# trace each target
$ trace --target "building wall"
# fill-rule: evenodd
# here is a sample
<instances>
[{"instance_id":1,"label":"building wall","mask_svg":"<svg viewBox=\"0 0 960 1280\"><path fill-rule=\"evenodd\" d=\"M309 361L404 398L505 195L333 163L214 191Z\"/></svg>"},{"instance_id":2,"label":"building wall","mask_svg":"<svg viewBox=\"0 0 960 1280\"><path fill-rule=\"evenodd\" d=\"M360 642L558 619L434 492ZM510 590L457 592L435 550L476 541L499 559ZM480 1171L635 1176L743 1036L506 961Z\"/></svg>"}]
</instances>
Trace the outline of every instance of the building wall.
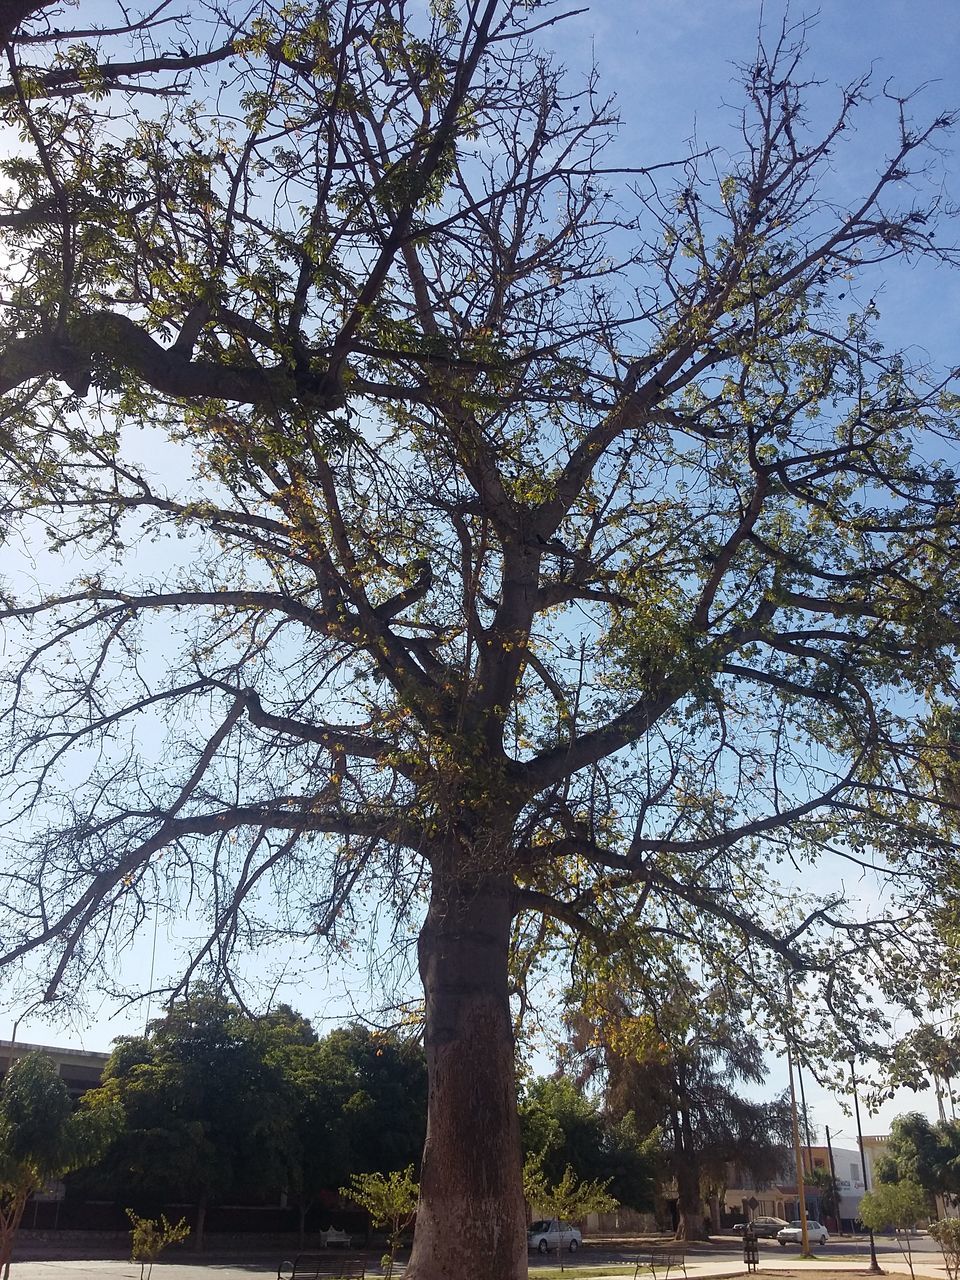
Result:
<instances>
[{"instance_id":1,"label":"building wall","mask_svg":"<svg viewBox=\"0 0 960 1280\"><path fill-rule=\"evenodd\" d=\"M761 1187L728 1183L724 1199L724 1212L738 1220L747 1220L761 1216L775 1216L790 1220L799 1216L799 1208L793 1152L786 1152L780 1178L774 1183ZM854 1219L858 1216L859 1204L865 1190L861 1168L859 1151L834 1146L833 1151L836 1178L841 1196L841 1218ZM829 1152L827 1146L813 1146L803 1149L804 1169L830 1171ZM808 1188L806 1197L808 1206L815 1197Z\"/></svg>"},{"instance_id":2,"label":"building wall","mask_svg":"<svg viewBox=\"0 0 960 1280\"><path fill-rule=\"evenodd\" d=\"M876 1162L888 1154L889 1142L889 1135L863 1135L863 1149L867 1167L868 1189L872 1189L876 1184L875 1171Z\"/></svg>"},{"instance_id":3,"label":"building wall","mask_svg":"<svg viewBox=\"0 0 960 1280\"><path fill-rule=\"evenodd\" d=\"M98 1087L109 1055L105 1053L20 1042L0 1041L0 1077L7 1072L11 1062L31 1052L40 1051L52 1059L58 1068L59 1075L75 1100L91 1089Z\"/></svg>"}]
</instances>

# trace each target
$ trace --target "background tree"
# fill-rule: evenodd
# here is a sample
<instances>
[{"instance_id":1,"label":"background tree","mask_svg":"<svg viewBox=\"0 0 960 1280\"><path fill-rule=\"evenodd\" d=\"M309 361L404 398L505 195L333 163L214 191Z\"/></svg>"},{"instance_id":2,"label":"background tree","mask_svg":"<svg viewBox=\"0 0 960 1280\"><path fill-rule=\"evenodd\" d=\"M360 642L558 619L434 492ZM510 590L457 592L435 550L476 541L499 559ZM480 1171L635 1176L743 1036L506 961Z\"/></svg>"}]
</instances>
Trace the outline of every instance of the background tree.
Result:
<instances>
[{"instance_id":1,"label":"background tree","mask_svg":"<svg viewBox=\"0 0 960 1280\"><path fill-rule=\"evenodd\" d=\"M290 1190L299 1211L301 1241L307 1212L322 1190L337 1190L353 1173L388 1173L402 1163L418 1166L426 1130L426 1069L422 1047L411 1039L354 1025L334 1030L314 1043L283 1047L277 1059L293 1103Z\"/></svg>"},{"instance_id":2,"label":"background tree","mask_svg":"<svg viewBox=\"0 0 960 1280\"><path fill-rule=\"evenodd\" d=\"M816 1193L819 1204L818 1214L821 1223L833 1218L839 1230L841 1226L842 1213L841 1192L836 1179L829 1169L815 1168L804 1171L805 1186Z\"/></svg>"},{"instance_id":3,"label":"background tree","mask_svg":"<svg viewBox=\"0 0 960 1280\"><path fill-rule=\"evenodd\" d=\"M73 1170L96 1161L122 1120L115 1093L110 1090L86 1101L76 1112L54 1061L39 1051L21 1056L12 1063L0 1085L0 1267L7 1276L16 1234L28 1199L51 1181L60 1179Z\"/></svg>"},{"instance_id":4,"label":"background tree","mask_svg":"<svg viewBox=\"0 0 960 1280\"><path fill-rule=\"evenodd\" d=\"M520 1103L520 1127L523 1152L526 1157L534 1157L543 1176L553 1184L559 1184L568 1168L584 1183L604 1181L609 1192L618 1202L636 1209L649 1209L653 1203L654 1180L660 1162L657 1140L638 1133L634 1115L631 1111L619 1118L603 1112L598 1101L585 1096L572 1080L562 1075L530 1080L524 1087Z\"/></svg>"},{"instance_id":5,"label":"background tree","mask_svg":"<svg viewBox=\"0 0 960 1280\"><path fill-rule=\"evenodd\" d=\"M892 139L860 197L851 194L841 147L869 93L860 79L823 102L801 63L802 30L764 32L743 71L742 147L617 175L602 154L616 121L595 80L565 81L536 45L555 13L511 0L408 5L380 0L277 6L192 6L204 42L125 78L107 73L119 36L60 38L47 7L14 6L1 104L16 148L4 164L0 394L4 394L5 526L31 544L48 535L60 581L7 596L10 837L2 888L4 962L55 997L105 968L158 901L201 917L184 983L206 967L228 971L238 950L351 938L371 903L390 905L417 936L425 1009L430 1114L411 1278L524 1274L526 1260L509 980L578 935L619 946L672 937L766 993L771 956L812 975L844 1038L870 1039L886 1000L909 999L935 962L931 915L951 897L953 795L935 782L953 758L939 726L956 699L956 402L949 381L878 343L874 287L898 258L953 263L931 159L953 119L886 91ZM765 865L775 859L876 872L887 914L866 919L841 891L783 897ZM170 535L162 557L148 557L145 539Z\"/></svg>"},{"instance_id":6,"label":"background tree","mask_svg":"<svg viewBox=\"0 0 960 1280\"><path fill-rule=\"evenodd\" d=\"M343 1108L351 1095L349 1077L330 1070L333 1065L319 1043L285 1048L279 1063L291 1107L290 1142L287 1154L287 1186L290 1202L297 1208L299 1247L304 1247L307 1215L324 1190L338 1187L348 1177L351 1166L349 1137Z\"/></svg>"},{"instance_id":7,"label":"background tree","mask_svg":"<svg viewBox=\"0 0 960 1280\"><path fill-rule=\"evenodd\" d=\"M790 1111L786 1097L758 1104L741 1095L734 1086L740 1082L756 1086L767 1078L761 1045L743 1026L744 1012L735 995L723 988L706 989L678 970L677 956L663 957L667 965L657 973L651 957L642 965L632 988L630 962L622 956L588 960L571 995L571 1053L583 1076L599 1074L604 1078L607 1107L615 1116L633 1112L642 1132L659 1133L662 1169L677 1183L678 1239L700 1239L706 1235L704 1196L719 1198L732 1165L764 1183L778 1175L790 1137Z\"/></svg>"},{"instance_id":8,"label":"background tree","mask_svg":"<svg viewBox=\"0 0 960 1280\"><path fill-rule=\"evenodd\" d=\"M133 1190L146 1201L182 1200L185 1191L197 1197L200 1245L206 1206L234 1193L260 1198L286 1191L298 1210L301 1241L308 1212L323 1191L336 1191L352 1172L388 1171L399 1157L414 1161L422 1151L426 1122L426 1074L422 1049L411 1040L355 1025L337 1029L319 1040L308 1021L284 1005L262 1018L254 1018L228 999L207 989L174 1004L166 1016L152 1023L145 1037L121 1039L105 1071L105 1092L124 1098L128 1119L101 1168L87 1175L100 1194Z\"/></svg>"},{"instance_id":9,"label":"background tree","mask_svg":"<svg viewBox=\"0 0 960 1280\"><path fill-rule=\"evenodd\" d=\"M422 1047L415 1039L387 1032L372 1031L357 1024L334 1030L320 1041L321 1053L334 1077L344 1082L342 1109L350 1170L354 1172L384 1172L411 1164L418 1168L423 1147L426 1124L427 1096L426 1068Z\"/></svg>"},{"instance_id":10,"label":"background tree","mask_svg":"<svg viewBox=\"0 0 960 1280\"><path fill-rule=\"evenodd\" d=\"M950 1121L932 1122L920 1113L908 1113L894 1119L884 1156L876 1162L878 1183L893 1185L905 1182L921 1186L930 1197L939 1196L949 1197L955 1201L960 1194L960 1124Z\"/></svg>"},{"instance_id":11,"label":"background tree","mask_svg":"<svg viewBox=\"0 0 960 1280\"><path fill-rule=\"evenodd\" d=\"M104 1070L104 1091L121 1099L127 1122L107 1152L101 1172L124 1194L162 1201L192 1199L195 1204L194 1241L202 1250L207 1207L231 1193L278 1194L285 1187L288 1159L293 1140L293 1114L282 1071L267 1056L263 1026L244 1016L238 1006L208 990L175 1003L164 1017L151 1022L145 1037L121 1037ZM283 1034L304 1035L302 1019L283 1023Z\"/></svg>"}]
</instances>

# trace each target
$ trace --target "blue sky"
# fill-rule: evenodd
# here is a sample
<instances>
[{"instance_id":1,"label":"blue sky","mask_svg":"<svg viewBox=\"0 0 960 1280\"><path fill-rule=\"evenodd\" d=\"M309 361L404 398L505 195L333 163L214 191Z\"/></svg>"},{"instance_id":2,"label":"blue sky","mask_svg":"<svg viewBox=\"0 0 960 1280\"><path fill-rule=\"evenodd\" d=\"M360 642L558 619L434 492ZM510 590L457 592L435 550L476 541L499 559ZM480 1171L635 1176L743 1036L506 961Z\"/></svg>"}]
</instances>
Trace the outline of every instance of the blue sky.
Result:
<instances>
[{"instance_id":1,"label":"blue sky","mask_svg":"<svg viewBox=\"0 0 960 1280\"><path fill-rule=\"evenodd\" d=\"M586 11L543 35L574 75L586 73L593 59L601 71L601 86L619 97L622 126L615 159L629 166L656 163L684 156L692 143L736 147L736 63L751 61L763 8L754 0L599 0ZM877 101L859 113L857 133L848 135L848 147L837 156L834 178L838 195L861 187L892 144L896 119L881 90L888 81L898 94L926 85L913 107L918 121L960 105L960 5L922 0L908 4L893 0L826 0L808 30L810 78L824 82L813 91L814 111L826 111L837 99L837 88L872 68ZM922 265L891 271L878 298L887 340L927 351L936 363L960 364L956 340L960 325L960 278ZM336 1020L377 1004L376 986L365 974L366 948L361 940L356 955L326 982L316 974L291 998L306 1013ZM144 1009L131 1009L113 1017L107 1005L87 1025L53 1030L34 1018L23 1018L18 1033L22 1039L80 1039L87 1048L106 1048L112 1036L143 1027ZM807 1096L818 1121L837 1132L852 1133L852 1120L807 1077ZM933 1094L903 1095L863 1124L868 1133L885 1130L892 1115L915 1106L933 1113ZM149 930L130 958L131 971L149 975L153 936ZM960 150L942 161L948 186L960 200ZM766 4L763 20L772 37L779 26L783 8ZM158 975L171 952L164 925L158 932ZM771 1091L786 1084L782 1061L773 1065ZM0 1036L8 1037L16 1010L0 1028ZM791 20L800 21L805 10L794 6Z\"/></svg>"},{"instance_id":2,"label":"blue sky","mask_svg":"<svg viewBox=\"0 0 960 1280\"><path fill-rule=\"evenodd\" d=\"M552 31L548 37L570 72L585 71L595 60L605 87L617 94L622 124L617 156L624 164L644 164L679 158L694 144L736 148L740 98L736 67L751 60L761 24L771 43L779 30L785 6L749 0L598 0L584 13ZM884 85L900 96L918 90L912 110L918 122L960 106L960 6L945 0L922 0L909 4L894 0L827 0L820 6L791 5L788 18L793 25L808 16L808 78L822 83L809 94L813 112L828 113L838 104L838 89L870 71L875 101L860 112L836 155L835 188L838 194L860 191L895 139L895 107L883 97ZM957 364L956 332L960 321L960 281L920 265L893 272L878 299L886 338L927 350L935 360ZM949 191L960 202L960 150L943 157Z\"/></svg>"},{"instance_id":3,"label":"blue sky","mask_svg":"<svg viewBox=\"0 0 960 1280\"><path fill-rule=\"evenodd\" d=\"M618 158L623 164L642 165L678 158L693 144L737 148L738 65L751 60L761 23L772 41L779 30L785 7L755 0L599 0L549 37L570 72L585 72L594 61L601 72L601 84L618 96L621 121ZM918 123L960 106L960 6L944 0L869 0L825 0L820 6L792 4L788 19L794 24L809 15L807 77L821 83L811 90L812 115L829 112L838 103L838 88L871 71L874 101L858 112L856 129L837 152L832 180L838 197L861 190L896 140L896 111L882 91L903 95L918 91L910 109ZM947 367L960 365L960 276L922 263L888 270L877 296L884 339ZM829 1125L832 1134L854 1135L853 1117L806 1072L804 1081L808 1103L819 1127ZM933 1089L918 1095L903 1091L872 1116L862 1108L865 1133L886 1132L893 1117L910 1109L937 1116ZM941 160L947 194L960 204L960 130ZM786 1060L773 1058L766 1095L787 1087Z\"/></svg>"}]
</instances>

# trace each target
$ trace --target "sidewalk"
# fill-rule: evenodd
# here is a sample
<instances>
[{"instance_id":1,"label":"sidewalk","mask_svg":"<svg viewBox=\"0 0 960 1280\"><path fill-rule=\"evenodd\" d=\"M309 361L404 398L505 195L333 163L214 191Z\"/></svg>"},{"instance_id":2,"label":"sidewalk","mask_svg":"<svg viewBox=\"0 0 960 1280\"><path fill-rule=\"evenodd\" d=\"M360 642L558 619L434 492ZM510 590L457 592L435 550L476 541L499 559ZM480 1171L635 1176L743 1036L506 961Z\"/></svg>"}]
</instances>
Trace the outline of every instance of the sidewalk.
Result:
<instances>
[{"instance_id":1,"label":"sidewalk","mask_svg":"<svg viewBox=\"0 0 960 1280\"><path fill-rule=\"evenodd\" d=\"M12 1263L11 1280L139 1280L140 1264L115 1260L61 1260L39 1261L26 1260ZM253 1276L276 1277L276 1263L254 1262L243 1264L237 1262L201 1264L159 1261L155 1264L154 1280L252 1280ZM867 1274L866 1259L819 1258L805 1263L789 1256L764 1258L758 1271L759 1276L774 1273L786 1279L786 1275L801 1277L807 1273L816 1273L817 1280L844 1279L845 1273ZM747 1277L747 1270L742 1260L732 1257L728 1260L688 1261L686 1271L688 1280L723 1280L728 1277ZM914 1273L925 1280L946 1280L946 1269L940 1254L924 1253L914 1257ZM886 1254L880 1262L884 1273L898 1276L909 1275L908 1266L902 1258ZM608 1277L599 1269L591 1273L591 1280L623 1280L623 1274ZM372 1266L368 1273L372 1280L378 1275L378 1268ZM530 1280L536 1280L538 1268L532 1267Z\"/></svg>"}]
</instances>

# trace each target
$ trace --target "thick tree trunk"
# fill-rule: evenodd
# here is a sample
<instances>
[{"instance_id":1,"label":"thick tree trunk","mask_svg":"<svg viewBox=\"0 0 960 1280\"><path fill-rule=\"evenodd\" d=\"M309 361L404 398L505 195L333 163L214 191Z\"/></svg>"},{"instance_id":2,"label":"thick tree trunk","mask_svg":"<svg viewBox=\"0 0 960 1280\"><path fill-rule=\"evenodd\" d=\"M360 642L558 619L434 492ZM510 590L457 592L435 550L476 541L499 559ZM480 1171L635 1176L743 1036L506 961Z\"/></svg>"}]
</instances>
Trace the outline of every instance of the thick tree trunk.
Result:
<instances>
[{"instance_id":1,"label":"thick tree trunk","mask_svg":"<svg viewBox=\"0 0 960 1280\"><path fill-rule=\"evenodd\" d=\"M672 1125L674 1136L674 1155L678 1196L678 1224L676 1232L676 1239L690 1241L707 1239L701 1190L701 1166L689 1108L684 1102L686 1095L686 1080L681 1066L678 1070L678 1104L672 1118Z\"/></svg>"},{"instance_id":2,"label":"thick tree trunk","mask_svg":"<svg viewBox=\"0 0 960 1280\"><path fill-rule=\"evenodd\" d=\"M207 1209L207 1196L203 1195L198 1201L197 1205L193 1244L196 1251L201 1252L205 1249L205 1225Z\"/></svg>"},{"instance_id":3,"label":"thick tree trunk","mask_svg":"<svg viewBox=\"0 0 960 1280\"><path fill-rule=\"evenodd\" d=\"M721 1216L721 1198L719 1194L715 1192L709 1196L708 1202L711 1224L711 1231L716 1234L720 1233L722 1229Z\"/></svg>"},{"instance_id":4,"label":"thick tree trunk","mask_svg":"<svg viewBox=\"0 0 960 1280\"><path fill-rule=\"evenodd\" d=\"M419 943L419 959L426 1000L426 1049L429 1087L428 1118L414 1246L406 1272L407 1280L519 1280L527 1275L527 1251L514 1064L514 1049L508 990L508 959L511 922L511 881L507 878L458 881L435 868L431 902Z\"/></svg>"},{"instance_id":5,"label":"thick tree trunk","mask_svg":"<svg viewBox=\"0 0 960 1280\"><path fill-rule=\"evenodd\" d=\"M689 1241L708 1239L708 1234L705 1228L703 1203L700 1191L699 1168L685 1164L677 1169L678 1207L679 1220L676 1235L676 1239Z\"/></svg>"}]
</instances>

